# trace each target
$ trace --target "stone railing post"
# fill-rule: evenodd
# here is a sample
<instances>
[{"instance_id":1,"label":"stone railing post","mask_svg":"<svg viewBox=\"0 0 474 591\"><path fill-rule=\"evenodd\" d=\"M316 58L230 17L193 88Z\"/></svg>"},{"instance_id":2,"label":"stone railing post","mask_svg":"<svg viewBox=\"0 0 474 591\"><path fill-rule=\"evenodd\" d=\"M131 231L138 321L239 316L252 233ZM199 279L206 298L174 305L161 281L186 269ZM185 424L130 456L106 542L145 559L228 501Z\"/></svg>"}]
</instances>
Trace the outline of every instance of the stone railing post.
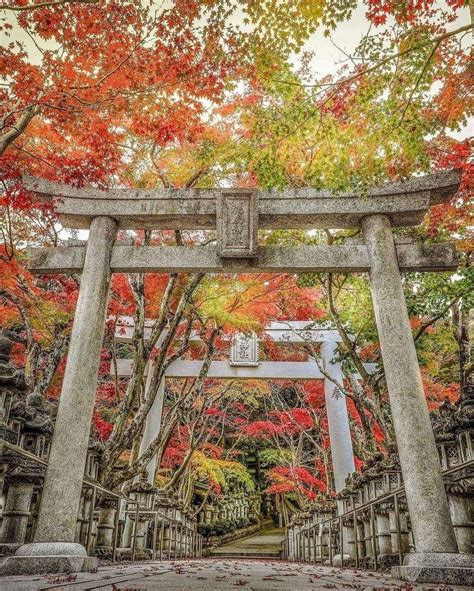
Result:
<instances>
[{"instance_id":1,"label":"stone railing post","mask_svg":"<svg viewBox=\"0 0 474 591\"><path fill-rule=\"evenodd\" d=\"M474 516L474 504L472 496L472 481L467 480L464 482L457 482L453 484L448 484L447 490L452 519L460 552L468 554L473 552L474 544L474 532L473 528Z\"/></svg>"},{"instance_id":2,"label":"stone railing post","mask_svg":"<svg viewBox=\"0 0 474 591\"><path fill-rule=\"evenodd\" d=\"M75 541L85 546L88 524L88 517L90 508L91 498L91 489L87 489L83 488L79 509L77 522L76 527Z\"/></svg>"},{"instance_id":3,"label":"stone railing post","mask_svg":"<svg viewBox=\"0 0 474 591\"><path fill-rule=\"evenodd\" d=\"M348 517L344 522L344 527L346 530L347 534L346 536L348 548L345 548L344 554L348 553L349 563L352 566L355 562L356 555L356 551L355 538L356 540L355 530L357 526L357 521L352 517Z\"/></svg>"},{"instance_id":4,"label":"stone railing post","mask_svg":"<svg viewBox=\"0 0 474 591\"><path fill-rule=\"evenodd\" d=\"M405 557L405 567L396 567L395 574L401 577L411 576L410 566L418 568L428 567L434 563L441 569L458 565L470 566L469 561L463 561L461 555L453 556L458 550L444 486L433 432L430 421L407 310L390 221L386 215L372 215L362 219L362 226L370 261L370 280L374 310L379 336L399 455L416 546L416 553Z\"/></svg>"},{"instance_id":5,"label":"stone railing post","mask_svg":"<svg viewBox=\"0 0 474 591\"><path fill-rule=\"evenodd\" d=\"M321 551L321 561L323 566L329 558L330 551L329 550L329 544L330 540L329 533L329 529L327 524L320 526L320 537L321 541L320 545Z\"/></svg>"},{"instance_id":6,"label":"stone railing post","mask_svg":"<svg viewBox=\"0 0 474 591\"><path fill-rule=\"evenodd\" d=\"M358 513L362 524L361 531L362 535L360 536L361 543L360 549L364 551L360 555L366 568L372 565L374 555L373 552L372 533L369 513L370 512L366 509Z\"/></svg>"},{"instance_id":7,"label":"stone railing post","mask_svg":"<svg viewBox=\"0 0 474 591\"><path fill-rule=\"evenodd\" d=\"M117 508L117 503L116 499L110 498L105 498L100 501L99 507L100 506L99 518L97 528L97 539L95 547L95 556L108 557L112 556L115 516Z\"/></svg>"},{"instance_id":8,"label":"stone railing post","mask_svg":"<svg viewBox=\"0 0 474 591\"><path fill-rule=\"evenodd\" d=\"M31 507L32 497L35 485L35 481L24 474L19 476L10 478L9 486L4 510L3 511L3 520L0 538L0 544L9 546L14 551L25 542L28 523L29 518L31 514Z\"/></svg>"},{"instance_id":9,"label":"stone railing post","mask_svg":"<svg viewBox=\"0 0 474 591\"><path fill-rule=\"evenodd\" d=\"M14 557L10 557L0 568L1 574L28 573L30 567L37 574L44 567L44 572L57 572L95 568L96 559L87 559L87 553L84 547L74 542L85 467L104 330L110 280L110 258L117 231L117 222L112 218L100 216L92 219L87 247L62 388L41 501L34 543L20 547ZM71 570L71 559L76 562Z\"/></svg>"},{"instance_id":10,"label":"stone railing post","mask_svg":"<svg viewBox=\"0 0 474 591\"><path fill-rule=\"evenodd\" d=\"M375 507L377 544L379 555L378 560L381 565L386 566L390 564L393 552L391 540L391 533L388 507L386 504L382 504Z\"/></svg>"},{"instance_id":11,"label":"stone railing post","mask_svg":"<svg viewBox=\"0 0 474 591\"><path fill-rule=\"evenodd\" d=\"M389 515L392 550L394 555L400 554L405 555L410 552L409 541L409 534L407 516L404 505L403 503L398 512L399 526L397 526L397 512L393 509L389 509ZM399 541L398 527L399 527L400 539L400 544Z\"/></svg>"}]
</instances>

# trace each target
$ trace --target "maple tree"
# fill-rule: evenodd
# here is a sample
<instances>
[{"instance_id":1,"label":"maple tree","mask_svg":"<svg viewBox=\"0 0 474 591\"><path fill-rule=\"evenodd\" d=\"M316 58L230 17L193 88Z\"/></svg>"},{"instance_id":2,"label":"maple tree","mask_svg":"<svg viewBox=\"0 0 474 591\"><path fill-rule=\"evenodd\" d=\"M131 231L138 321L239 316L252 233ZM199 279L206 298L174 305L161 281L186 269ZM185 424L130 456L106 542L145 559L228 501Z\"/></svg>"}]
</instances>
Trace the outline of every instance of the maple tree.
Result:
<instances>
[{"instance_id":1,"label":"maple tree","mask_svg":"<svg viewBox=\"0 0 474 591\"><path fill-rule=\"evenodd\" d=\"M0 318L15 343L14 362L25 369L29 390L57 401L80 278L73 275L33 277L27 270L26 255L29 246L58 246L67 236L56 219L53 205L23 191L20 175L30 174L79 186L180 187L306 187L365 190L375 183L435 170L463 168L462 188L450 204L434 207L420 228L401 230L404 236L429 241L454 239L462 260L457 274L408 274L403 281L429 405L434 410L446 396L454 402L474 370L469 349L468 311L472 306L472 187L471 140L452 137L464 127L473 107L469 94L469 51L466 40L473 26L456 23L466 3L450 0L444 9L427 0L405 3L387 0L365 0L364 5L371 28L337 71L321 78L312 70L314 56L304 45L320 26L328 35L356 9L357 1L271 2L208 0L204 2L177 0L158 10L154 2L131 0L11 0L0 5L0 26L8 41L0 51L0 63L7 76L0 90L0 165L2 183ZM359 275L144 275L113 275L93 426L96 435L104 444L100 480L114 488L138 475L153 455L159 458L155 481L190 504L194 484L205 481L214 497L229 493L236 481L249 492L254 484L246 465L249 456L256 457L258 485L276 498L286 516L296 505L303 508L334 489L322 384L215 383L205 377L209 362L226 355L230 337L237 331L260 330L273 319L330 321L342 336L339 354L345 377L338 387L347 400L357 466L393 441L390 411L367 280ZM163 429L140 458L138 446L147 415L167 366L178 357L206 360L196 380L176 380L167 385ZM260 242L270 245L343 243L357 237L354 232L261 231ZM201 246L216 240L212 231L126 232L120 235L136 244L183 244ZM122 315L133 316L135 329L129 345L114 342L117 318ZM116 380L109 371L119 357L132 358L132 374L129 380ZM263 342L265 359L296 359L294 351ZM307 343L299 357L320 363L318 349ZM147 398L145 394L145 371L150 359L155 363ZM378 372L369 376L362 363L377 362ZM144 339L145 318L151 320L151 339ZM190 342L192 330L201 335L201 343Z\"/></svg>"}]
</instances>

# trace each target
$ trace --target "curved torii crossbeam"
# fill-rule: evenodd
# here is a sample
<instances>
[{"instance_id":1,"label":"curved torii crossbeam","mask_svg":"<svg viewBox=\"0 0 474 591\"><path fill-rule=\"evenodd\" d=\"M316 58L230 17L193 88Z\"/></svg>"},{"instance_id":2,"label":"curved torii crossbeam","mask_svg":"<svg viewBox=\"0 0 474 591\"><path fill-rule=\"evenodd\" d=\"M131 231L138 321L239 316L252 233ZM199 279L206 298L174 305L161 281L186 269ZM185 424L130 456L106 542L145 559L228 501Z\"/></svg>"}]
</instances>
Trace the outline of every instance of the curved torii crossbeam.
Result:
<instances>
[{"instance_id":1,"label":"curved torii crossbeam","mask_svg":"<svg viewBox=\"0 0 474 591\"><path fill-rule=\"evenodd\" d=\"M66 227L91 229L86 246L44 249L31 253L31 271L47 273L83 271L53 438L33 546L22 547L0 567L0 572L46 572L44 564L51 560L51 552L74 555L74 567L64 555L62 563L55 557L55 569L61 563L68 572L86 568L85 550L70 544L74 542L104 329L111 271L167 272L171 271L238 272L369 272L372 296L406 495L417 553L411 554L408 566L451 568L453 554L458 551L424 393L404 296L400 270L448 270L457 268L453 248L448 244L435 245L401 244L394 241L391 227L419 225L430 206L446 202L456 193L460 180L459 170L377 187L360 196L354 193L337 195L308 188L279 191L227 190L100 190L89 188L78 189L37 179L26 179L24 186L40 195L57 197L58 216ZM259 247L255 240L259 228L361 228L361 243L340 246L287 247L270 248ZM199 229L217 227L216 247L136 247L113 245L119 228ZM471 566L461 556L456 555L456 565Z\"/></svg>"}]
</instances>

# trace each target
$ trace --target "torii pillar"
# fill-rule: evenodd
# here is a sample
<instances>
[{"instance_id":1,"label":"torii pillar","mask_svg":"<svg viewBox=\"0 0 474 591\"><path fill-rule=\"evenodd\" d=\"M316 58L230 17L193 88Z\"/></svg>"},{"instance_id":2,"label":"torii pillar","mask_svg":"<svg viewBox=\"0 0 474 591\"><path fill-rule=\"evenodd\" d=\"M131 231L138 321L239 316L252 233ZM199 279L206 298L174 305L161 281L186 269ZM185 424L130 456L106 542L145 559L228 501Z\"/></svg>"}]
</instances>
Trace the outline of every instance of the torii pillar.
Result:
<instances>
[{"instance_id":1,"label":"torii pillar","mask_svg":"<svg viewBox=\"0 0 474 591\"><path fill-rule=\"evenodd\" d=\"M74 543L88 446L105 324L111 274L110 259L119 224L114 219L100 215L92 220L84 264L60 399L42 495L34 542L20 547L14 556L9 557L0 567L0 574L34 574L56 572L73 572L96 569L97 559L88 556L85 548L80 544Z\"/></svg>"},{"instance_id":2,"label":"torii pillar","mask_svg":"<svg viewBox=\"0 0 474 591\"><path fill-rule=\"evenodd\" d=\"M402 285L390 220L386 215L373 215L363 219L361 224L369 254L370 264L370 280L373 302L401 467L416 548L416 553L408 554L405 558L404 566L394 567L393 574L399 577L427 582L443 582L453 584L462 580L458 567L471 569L474 562L472 555L459 554L441 472L437 449L430 420ZM449 580L451 572L454 579Z\"/></svg>"},{"instance_id":3,"label":"torii pillar","mask_svg":"<svg viewBox=\"0 0 474 591\"><path fill-rule=\"evenodd\" d=\"M332 380L325 376L324 387L329 433L330 438L335 490L340 493L345 487L345 481L348 475L355 472L355 466L349 420L345 395L339 392L336 384L343 384L344 376L341 364L332 362L336 353L337 345L336 341L326 341L321 344L321 355L324 366L324 370ZM338 512L343 508L338 504Z\"/></svg>"},{"instance_id":4,"label":"torii pillar","mask_svg":"<svg viewBox=\"0 0 474 591\"><path fill-rule=\"evenodd\" d=\"M163 377L160 382L152 405L146 419L143 434L140 442L139 453L139 457L143 455L148 449L161 430L161 425L164 401L165 393L165 378ZM155 454L149 462L145 469L147 473L147 480L150 484L154 484L154 479L156 470L157 458ZM148 371L145 391L148 393L152 375L152 364Z\"/></svg>"}]
</instances>

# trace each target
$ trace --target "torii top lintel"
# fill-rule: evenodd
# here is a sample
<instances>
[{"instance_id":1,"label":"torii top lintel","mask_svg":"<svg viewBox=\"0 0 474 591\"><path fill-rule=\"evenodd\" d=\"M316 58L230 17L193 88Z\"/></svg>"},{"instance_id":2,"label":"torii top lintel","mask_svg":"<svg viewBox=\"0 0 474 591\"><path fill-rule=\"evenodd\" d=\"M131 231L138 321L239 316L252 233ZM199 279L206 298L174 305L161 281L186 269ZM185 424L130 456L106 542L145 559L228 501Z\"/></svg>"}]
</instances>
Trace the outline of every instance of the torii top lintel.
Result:
<instances>
[{"instance_id":1,"label":"torii top lintel","mask_svg":"<svg viewBox=\"0 0 474 591\"><path fill-rule=\"evenodd\" d=\"M280 229L345 228L358 227L363 217L373 214L384 214L388 216L393 226L412 226L420 223L430 206L446 202L455 194L460 184L461 173L458 169L446 172L418 177L402 182L390 183L371 189L364 197L354 193L336 194L330 191L307 188L262 191L238 189L111 189L104 191L94 188L79 188L30 177L24 178L24 187L38 194L58 199L57 209L60 220L67 227L77 229L88 228L93 218L99 216L109 216L117 220L121 229L206 229L215 228L219 203L223 198L236 199L252 196L259 227Z\"/></svg>"}]
</instances>

